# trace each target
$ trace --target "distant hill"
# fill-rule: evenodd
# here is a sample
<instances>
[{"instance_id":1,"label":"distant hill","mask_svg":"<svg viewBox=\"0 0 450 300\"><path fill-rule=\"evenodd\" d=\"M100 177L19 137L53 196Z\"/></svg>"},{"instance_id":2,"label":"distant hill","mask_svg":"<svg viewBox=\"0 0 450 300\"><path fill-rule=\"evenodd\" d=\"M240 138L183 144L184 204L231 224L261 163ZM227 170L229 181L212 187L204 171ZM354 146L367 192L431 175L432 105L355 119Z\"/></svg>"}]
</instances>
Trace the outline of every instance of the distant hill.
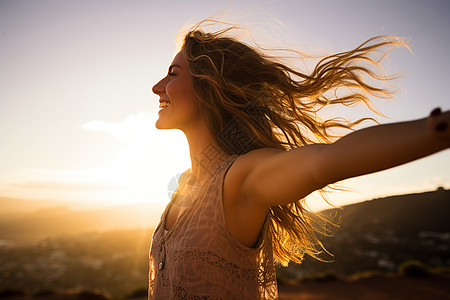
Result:
<instances>
[{"instance_id":1,"label":"distant hill","mask_svg":"<svg viewBox=\"0 0 450 300\"><path fill-rule=\"evenodd\" d=\"M53 201L49 201L29 200L16 198L0 197L0 214L12 213L23 212L31 212L40 209L53 207L62 205Z\"/></svg>"},{"instance_id":2,"label":"distant hill","mask_svg":"<svg viewBox=\"0 0 450 300\"><path fill-rule=\"evenodd\" d=\"M401 195L375 199L343 207L343 211L335 210L327 210L327 212L337 212L342 218L342 222L341 226L342 230L357 231L375 231L384 232L393 230L399 234L414 235L420 231L450 232L450 190L445 190L441 188L436 191L412 194Z\"/></svg>"},{"instance_id":3,"label":"distant hill","mask_svg":"<svg viewBox=\"0 0 450 300\"><path fill-rule=\"evenodd\" d=\"M414 259L420 260L430 266L450 266L450 190L439 189L431 192L386 197L345 206L341 209L330 209L323 212L327 216L336 216L335 220L340 220L340 228L334 231L334 236L323 239L325 247L334 256L323 255L323 259L334 262L322 263L309 257L300 265L292 265L286 271L291 276L299 276L313 272L331 271L340 274L348 275L356 272L370 270L395 271L399 264L407 260Z\"/></svg>"},{"instance_id":4,"label":"distant hill","mask_svg":"<svg viewBox=\"0 0 450 300\"><path fill-rule=\"evenodd\" d=\"M35 203L35 201L31 201L16 199L7 199L11 202L8 206L5 200L2 203L3 208L9 208L0 211L0 240L27 241L36 241L48 237L69 234L77 234L85 232L113 230L115 229L144 228L154 227L157 223L164 208L164 204L160 204L142 203L82 211L75 211L62 206L48 206L52 203Z\"/></svg>"}]
</instances>

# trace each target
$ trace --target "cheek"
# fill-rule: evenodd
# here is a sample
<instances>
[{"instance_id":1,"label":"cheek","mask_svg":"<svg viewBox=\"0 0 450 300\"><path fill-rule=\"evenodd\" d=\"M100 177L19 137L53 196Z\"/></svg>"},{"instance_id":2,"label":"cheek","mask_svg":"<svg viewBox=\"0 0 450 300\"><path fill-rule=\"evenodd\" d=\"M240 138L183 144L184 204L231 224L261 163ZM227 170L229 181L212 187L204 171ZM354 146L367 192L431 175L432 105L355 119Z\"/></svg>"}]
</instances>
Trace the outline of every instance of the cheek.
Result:
<instances>
[{"instance_id":1,"label":"cheek","mask_svg":"<svg viewBox=\"0 0 450 300\"><path fill-rule=\"evenodd\" d=\"M178 99L183 98L186 93L184 85L182 83L178 82L175 80L173 80L166 85L166 94L170 97L172 101L177 101L178 103Z\"/></svg>"},{"instance_id":2,"label":"cheek","mask_svg":"<svg viewBox=\"0 0 450 300\"><path fill-rule=\"evenodd\" d=\"M176 90L176 85L173 85L171 82L166 85L166 93L167 95L170 99L171 100L176 97L177 91L176 93L177 88Z\"/></svg>"},{"instance_id":3,"label":"cheek","mask_svg":"<svg viewBox=\"0 0 450 300\"><path fill-rule=\"evenodd\" d=\"M189 83L173 81L166 85L166 93L172 102L172 104L179 105L183 105L196 106L198 101L194 95L193 88Z\"/></svg>"}]
</instances>

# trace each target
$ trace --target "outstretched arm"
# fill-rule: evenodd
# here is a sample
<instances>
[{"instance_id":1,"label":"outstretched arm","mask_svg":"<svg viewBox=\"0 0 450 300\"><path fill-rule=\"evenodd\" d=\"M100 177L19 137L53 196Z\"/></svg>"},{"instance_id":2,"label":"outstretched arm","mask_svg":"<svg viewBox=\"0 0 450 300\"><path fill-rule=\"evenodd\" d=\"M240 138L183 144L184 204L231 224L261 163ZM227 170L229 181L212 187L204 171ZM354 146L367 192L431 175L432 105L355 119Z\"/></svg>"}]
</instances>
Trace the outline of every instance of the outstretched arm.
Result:
<instances>
[{"instance_id":1,"label":"outstretched arm","mask_svg":"<svg viewBox=\"0 0 450 300\"><path fill-rule=\"evenodd\" d=\"M249 158L249 170L242 185L242 193L266 207L293 202L326 185L345 179L379 171L393 167L418 159L448 148L450 144L450 112L441 113L440 110L434 110L430 117L413 121L380 125L367 128L350 133L332 144L320 144L310 145L286 152L274 150L263 150Z\"/></svg>"},{"instance_id":2,"label":"outstretched arm","mask_svg":"<svg viewBox=\"0 0 450 300\"><path fill-rule=\"evenodd\" d=\"M319 170L317 176L322 183L331 183L344 179L379 171L393 167L424 157L449 147L450 143L450 128L446 128L450 122L450 112L442 114L432 115L427 118L413 121L381 125L359 130L344 137L324 149Z\"/></svg>"}]
</instances>

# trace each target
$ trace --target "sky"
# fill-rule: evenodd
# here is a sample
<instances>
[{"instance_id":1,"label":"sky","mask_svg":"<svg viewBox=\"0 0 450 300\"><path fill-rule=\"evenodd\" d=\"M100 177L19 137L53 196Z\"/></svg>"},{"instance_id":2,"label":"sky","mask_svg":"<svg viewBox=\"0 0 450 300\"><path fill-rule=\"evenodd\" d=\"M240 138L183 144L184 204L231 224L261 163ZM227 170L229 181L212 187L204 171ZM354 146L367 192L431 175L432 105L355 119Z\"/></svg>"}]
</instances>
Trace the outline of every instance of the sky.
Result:
<instances>
[{"instance_id":1,"label":"sky","mask_svg":"<svg viewBox=\"0 0 450 300\"><path fill-rule=\"evenodd\" d=\"M383 123L423 118L435 107L450 109L448 96L450 29L450 2L446 0L418 1L414 0L378 1L347 0L291 1L260 0L256 1L222 1L200 0L188 1L100 0L82 1L76 0L52 1L0 0L0 197L56 201L75 207L92 207L147 202L168 203L167 191L170 180L190 166L187 142L180 132L169 130L158 131L154 127L158 109L158 97L151 92L152 86L164 76L176 50L175 35L183 26L197 22L217 13L234 22L247 24L265 44L276 43L314 54L322 55L351 49L372 36L388 34L407 38L412 51L395 48L384 65L388 72L403 74L395 83L400 89L394 99L376 102L377 106L386 117L378 120ZM389 195L433 190L440 186L450 188L450 151L446 150L430 157L389 170L349 180L342 183L353 191L330 194L331 202L338 205Z\"/></svg>"}]
</instances>

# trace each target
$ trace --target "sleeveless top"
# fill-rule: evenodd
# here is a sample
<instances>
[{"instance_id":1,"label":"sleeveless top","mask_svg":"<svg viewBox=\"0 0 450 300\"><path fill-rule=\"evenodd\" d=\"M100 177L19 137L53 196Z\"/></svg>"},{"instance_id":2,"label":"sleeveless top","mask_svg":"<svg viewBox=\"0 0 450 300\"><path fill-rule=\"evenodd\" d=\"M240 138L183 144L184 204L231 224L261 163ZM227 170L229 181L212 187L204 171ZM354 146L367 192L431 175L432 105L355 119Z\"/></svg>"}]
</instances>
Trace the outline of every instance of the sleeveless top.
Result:
<instances>
[{"instance_id":1,"label":"sleeveless top","mask_svg":"<svg viewBox=\"0 0 450 300\"><path fill-rule=\"evenodd\" d=\"M247 247L233 238L226 227L225 222L222 195L224 177L237 156L232 156L216 168L205 187L180 215L175 223L168 231L164 229L166 217L170 208L170 203L166 208L156 229L153 234L150 256L149 289L149 299L278 299L276 275L273 259L272 241L267 218L255 248Z\"/></svg>"}]
</instances>

